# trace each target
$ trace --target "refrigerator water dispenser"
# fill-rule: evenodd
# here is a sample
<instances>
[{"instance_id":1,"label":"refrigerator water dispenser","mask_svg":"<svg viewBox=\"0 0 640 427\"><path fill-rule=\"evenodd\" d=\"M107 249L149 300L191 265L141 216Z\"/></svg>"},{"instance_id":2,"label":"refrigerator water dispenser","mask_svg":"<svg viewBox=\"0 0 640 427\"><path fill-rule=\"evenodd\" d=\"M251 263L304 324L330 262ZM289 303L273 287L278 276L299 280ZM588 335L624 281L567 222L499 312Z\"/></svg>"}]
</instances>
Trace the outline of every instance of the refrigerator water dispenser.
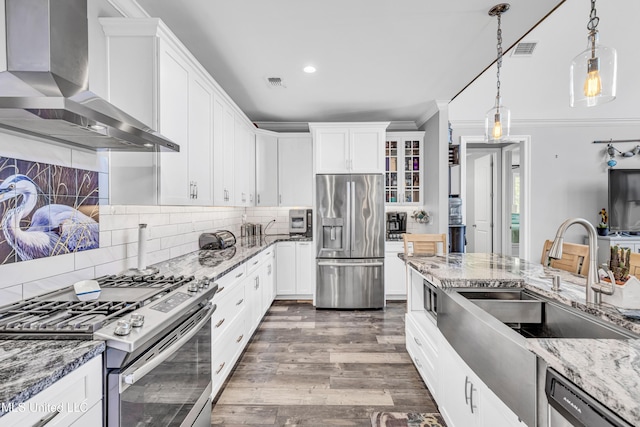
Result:
<instances>
[{"instance_id":1,"label":"refrigerator water dispenser","mask_svg":"<svg viewBox=\"0 0 640 427\"><path fill-rule=\"evenodd\" d=\"M343 218L330 218L322 217L322 249L343 250L343 236L344 222Z\"/></svg>"}]
</instances>

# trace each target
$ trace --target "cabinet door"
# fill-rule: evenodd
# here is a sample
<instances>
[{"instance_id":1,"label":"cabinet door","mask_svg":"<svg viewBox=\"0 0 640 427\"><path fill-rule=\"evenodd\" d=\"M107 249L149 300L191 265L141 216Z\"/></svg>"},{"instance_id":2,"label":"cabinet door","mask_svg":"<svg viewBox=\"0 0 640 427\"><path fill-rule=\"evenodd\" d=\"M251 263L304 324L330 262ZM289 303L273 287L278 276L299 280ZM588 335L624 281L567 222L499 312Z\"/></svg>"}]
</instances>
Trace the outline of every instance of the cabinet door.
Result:
<instances>
[{"instance_id":1,"label":"cabinet door","mask_svg":"<svg viewBox=\"0 0 640 427\"><path fill-rule=\"evenodd\" d=\"M422 202L421 189L421 177L423 176L422 165L422 143L420 139L412 138L405 138L402 143L402 148L403 154L402 156L403 176L401 177L403 189L402 194L402 202L405 204L416 204Z\"/></svg>"},{"instance_id":2,"label":"cabinet door","mask_svg":"<svg viewBox=\"0 0 640 427\"><path fill-rule=\"evenodd\" d=\"M277 295L292 295L296 294L296 247L295 242L279 242L277 245L276 261L277 265L276 272L277 284L276 282Z\"/></svg>"},{"instance_id":3,"label":"cabinet door","mask_svg":"<svg viewBox=\"0 0 640 427\"><path fill-rule=\"evenodd\" d=\"M189 153L188 134L189 116L188 118L189 71L183 59L175 52L163 43L160 43L159 60L159 132L180 145L180 153L160 153L160 196L162 204L190 204L190 190L188 160Z\"/></svg>"},{"instance_id":4,"label":"cabinet door","mask_svg":"<svg viewBox=\"0 0 640 427\"><path fill-rule=\"evenodd\" d=\"M278 168L279 202L279 206L312 206L313 202L312 186L313 178L313 162L312 142L311 137L303 137L299 138L278 138Z\"/></svg>"},{"instance_id":5,"label":"cabinet door","mask_svg":"<svg viewBox=\"0 0 640 427\"><path fill-rule=\"evenodd\" d=\"M395 300L399 297L406 297L406 282L405 263L396 255L404 251L400 250L385 251L385 294L387 297L392 296L396 297Z\"/></svg>"},{"instance_id":6,"label":"cabinet door","mask_svg":"<svg viewBox=\"0 0 640 427\"><path fill-rule=\"evenodd\" d=\"M315 285L315 267L314 246L312 242L296 242L296 295L311 295L314 293Z\"/></svg>"},{"instance_id":7,"label":"cabinet door","mask_svg":"<svg viewBox=\"0 0 640 427\"><path fill-rule=\"evenodd\" d=\"M258 268L243 281L245 292L245 296L247 304L249 320L246 328L248 336L251 336L262 318L262 293L260 281L260 272Z\"/></svg>"},{"instance_id":8,"label":"cabinet door","mask_svg":"<svg viewBox=\"0 0 640 427\"><path fill-rule=\"evenodd\" d=\"M439 393L440 399L439 408L448 425L469 427L479 425L479 382L469 369L444 339L440 346L439 366L440 364Z\"/></svg>"},{"instance_id":9,"label":"cabinet door","mask_svg":"<svg viewBox=\"0 0 640 427\"><path fill-rule=\"evenodd\" d=\"M189 88L189 149L188 154L189 180L193 187L191 194L192 202L199 205L211 205L213 201L213 178L212 174L213 150L213 90L204 80L194 76L190 81Z\"/></svg>"},{"instance_id":10,"label":"cabinet door","mask_svg":"<svg viewBox=\"0 0 640 427\"><path fill-rule=\"evenodd\" d=\"M350 161L350 170L354 173L384 173L384 131L379 129L352 129L350 132L350 151L349 155Z\"/></svg>"},{"instance_id":11,"label":"cabinet door","mask_svg":"<svg viewBox=\"0 0 640 427\"><path fill-rule=\"evenodd\" d=\"M233 183L235 119L233 111L227 102L220 95L215 95L214 100L214 203L216 206L229 205L233 205Z\"/></svg>"},{"instance_id":12,"label":"cabinet door","mask_svg":"<svg viewBox=\"0 0 640 427\"><path fill-rule=\"evenodd\" d=\"M256 135L256 206L264 206L269 207L274 206L278 206L278 177L279 173L278 162L279 153L278 146L278 138L274 135L268 135L260 133Z\"/></svg>"},{"instance_id":13,"label":"cabinet door","mask_svg":"<svg viewBox=\"0 0 640 427\"><path fill-rule=\"evenodd\" d=\"M511 409L506 406L494 393L485 386L480 396L482 409L481 418L481 426L487 426L521 427L526 426Z\"/></svg>"},{"instance_id":14,"label":"cabinet door","mask_svg":"<svg viewBox=\"0 0 640 427\"><path fill-rule=\"evenodd\" d=\"M269 257L264 263L261 268L261 272L260 273L261 277L262 303L262 312L263 316L267 312L273 301L273 290L275 270L274 269L274 261L272 257Z\"/></svg>"},{"instance_id":15,"label":"cabinet door","mask_svg":"<svg viewBox=\"0 0 640 427\"><path fill-rule=\"evenodd\" d=\"M234 133L234 194L236 206L247 206L249 198L247 188L247 184L248 177L247 172L250 167L255 167L249 165L249 156L247 140L247 130L243 121L237 116L234 123L235 128Z\"/></svg>"},{"instance_id":16,"label":"cabinet door","mask_svg":"<svg viewBox=\"0 0 640 427\"><path fill-rule=\"evenodd\" d=\"M316 173L320 174L325 173L348 173L350 162L349 129L345 128L338 128L334 129L329 129L317 130L315 134L316 166Z\"/></svg>"}]
</instances>

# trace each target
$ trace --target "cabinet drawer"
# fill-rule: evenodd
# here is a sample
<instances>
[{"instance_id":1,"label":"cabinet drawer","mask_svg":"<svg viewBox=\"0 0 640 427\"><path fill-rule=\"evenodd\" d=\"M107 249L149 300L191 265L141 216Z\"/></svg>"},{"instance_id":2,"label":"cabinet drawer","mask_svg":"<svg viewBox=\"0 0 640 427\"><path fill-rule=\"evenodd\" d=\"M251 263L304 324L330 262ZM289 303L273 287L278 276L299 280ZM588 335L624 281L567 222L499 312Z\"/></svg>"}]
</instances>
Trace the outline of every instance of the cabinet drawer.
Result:
<instances>
[{"instance_id":1,"label":"cabinet drawer","mask_svg":"<svg viewBox=\"0 0 640 427\"><path fill-rule=\"evenodd\" d=\"M247 269L247 275L249 275L255 271L260 265L263 261L263 253L259 253L246 261Z\"/></svg>"},{"instance_id":2,"label":"cabinet drawer","mask_svg":"<svg viewBox=\"0 0 640 427\"><path fill-rule=\"evenodd\" d=\"M235 319L231 326L212 343L212 380L214 389L223 383L234 364L237 358L241 353L248 341L245 328L246 314L246 310L243 314Z\"/></svg>"},{"instance_id":3,"label":"cabinet drawer","mask_svg":"<svg viewBox=\"0 0 640 427\"><path fill-rule=\"evenodd\" d=\"M429 337L421 331L419 326L409 317L407 317L406 326L406 347L420 374L433 396L437 398L438 368L438 356L437 337ZM433 325L422 325L428 327Z\"/></svg>"},{"instance_id":4,"label":"cabinet drawer","mask_svg":"<svg viewBox=\"0 0 640 427\"><path fill-rule=\"evenodd\" d=\"M69 426L85 414L102 398L102 357L98 356L56 382L24 403L0 418L0 426L23 426L34 425L43 418L52 417L46 425L53 427ZM101 413L102 405L98 405Z\"/></svg>"},{"instance_id":5,"label":"cabinet drawer","mask_svg":"<svg viewBox=\"0 0 640 427\"><path fill-rule=\"evenodd\" d=\"M243 263L223 276L217 279L214 283L218 285L218 295L225 291L228 287L232 286L236 282L242 280L246 275L246 263Z\"/></svg>"},{"instance_id":6,"label":"cabinet drawer","mask_svg":"<svg viewBox=\"0 0 640 427\"><path fill-rule=\"evenodd\" d=\"M213 299L217 307L212 316L212 340L215 341L229 326L242 311L246 305L245 298L244 287L240 285L228 287L217 297Z\"/></svg>"}]
</instances>

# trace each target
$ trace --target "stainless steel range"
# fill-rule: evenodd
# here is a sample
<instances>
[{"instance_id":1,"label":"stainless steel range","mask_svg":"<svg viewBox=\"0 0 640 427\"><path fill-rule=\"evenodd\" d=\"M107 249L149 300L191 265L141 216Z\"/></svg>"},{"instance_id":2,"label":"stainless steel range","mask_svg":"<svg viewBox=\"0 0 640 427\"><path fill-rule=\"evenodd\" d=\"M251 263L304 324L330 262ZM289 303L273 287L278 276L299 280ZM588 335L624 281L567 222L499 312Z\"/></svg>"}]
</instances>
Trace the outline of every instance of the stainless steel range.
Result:
<instances>
[{"instance_id":1,"label":"stainless steel range","mask_svg":"<svg viewBox=\"0 0 640 427\"><path fill-rule=\"evenodd\" d=\"M90 301L79 301L72 287L38 296L0 308L0 339L104 339L107 347L104 359L105 410L107 426L151 425L176 426L205 426L210 424L211 366L211 316L216 308L210 301L217 291L217 286L206 279L196 280L192 277L152 275L148 276L107 276L97 279L101 289L99 299Z\"/></svg>"}]
</instances>

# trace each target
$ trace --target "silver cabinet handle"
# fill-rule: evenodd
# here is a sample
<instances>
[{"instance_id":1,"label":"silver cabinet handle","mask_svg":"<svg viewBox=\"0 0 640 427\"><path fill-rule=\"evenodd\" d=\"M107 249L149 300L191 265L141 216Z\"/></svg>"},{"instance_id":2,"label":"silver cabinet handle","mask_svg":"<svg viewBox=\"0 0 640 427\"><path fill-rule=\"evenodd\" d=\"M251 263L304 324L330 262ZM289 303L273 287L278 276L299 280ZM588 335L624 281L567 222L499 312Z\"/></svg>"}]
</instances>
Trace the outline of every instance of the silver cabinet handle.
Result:
<instances>
[{"instance_id":1,"label":"silver cabinet handle","mask_svg":"<svg viewBox=\"0 0 640 427\"><path fill-rule=\"evenodd\" d=\"M469 405L471 413L474 413L474 409L478 408L473 403L473 396L474 390L473 383L469 380L468 376L465 376L465 403ZM469 385L468 389L467 385ZM469 390L468 392L466 391Z\"/></svg>"},{"instance_id":2,"label":"silver cabinet handle","mask_svg":"<svg viewBox=\"0 0 640 427\"><path fill-rule=\"evenodd\" d=\"M280 193L279 198L279 204L282 204L282 196Z\"/></svg>"},{"instance_id":3,"label":"silver cabinet handle","mask_svg":"<svg viewBox=\"0 0 640 427\"><path fill-rule=\"evenodd\" d=\"M418 346L422 346L421 342L415 337L414 336L414 340Z\"/></svg>"},{"instance_id":4,"label":"silver cabinet handle","mask_svg":"<svg viewBox=\"0 0 640 427\"><path fill-rule=\"evenodd\" d=\"M414 357L414 361L419 368L422 369L422 366L417 357Z\"/></svg>"},{"instance_id":5,"label":"silver cabinet handle","mask_svg":"<svg viewBox=\"0 0 640 427\"><path fill-rule=\"evenodd\" d=\"M465 404L469 404L468 385L470 382L468 378L468 376L465 376L464 392L465 394Z\"/></svg>"},{"instance_id":6,"label":"silver cabinet handle","mask_svg":"<svg viewBox=\"0 0 640 427\"><path fill-rule=\"evenodd\" d=\"M254 261L252 265L255 265L259 263L259 260L256 260L255 263Z\"/></svg>"},{"instance_id":7,"label":"silver cabinet handle","mask_svg":"<svg viewBox=\"0 0 640 427\"><path fill-rule=\"evenodd\" d=\"M194 183L195 193L195 197L193 198L197 199L198 197L198 189L197 182Z\"/></svg>"},{"instance_id":8,"label":"silver cabinet handle","mask_svg":"<svg viewBox=\"0 0 640 427\"><path fill-rule=\"evenodd\" d=\"M224 285L223 287L217 289L216 294L220 293L225 289Z\"/></svg>"},{"instance_id":9,"label":"silver cabinet handle","mask_svg":"<svg viewBox=\"0 0 640 427\"><path fill-rule=\"evenodd\" d=\"M242 304L244 300L245 299L240 299L236 304L236 306L238 306Z\"/></svg>"},{"instance_id":10,"label":"silver cabinet handle","mask_svg":"<svg viewBox=\"0 0 640 427\"><path fill-rule=\"evenodd\" d=\"M222 319L216 323L215 328L219 328L225 321L225 318Z\"/></svg>"},{"instance_id":11,"label":"silver cabinet handle","mask_svg":"<svg viewBox=\"0 0 640 427\"><path fill-rule=\"evenodd\" d=\"M242 341L243 337L243 335L241 335L236 339L236 343L240 343Z\"/></svg>"},{"instance_id":12,"label":"silver cabinet handle","mask_svg":"<svg viewBox=\"0 0 640 427\"><path fill-rule=\"evenodd\" d=\"M240 277L245 273L241 272L234 277L238 278Z\"/></svg>"},{"instance_id":13,"label":"silver cabinet handle","mask_svg":"<svg viewBox=\"0 0 640 427\"><path fill-rule=\"evenodd\" d=\"M257 204L260 204L260 194L258 194L256 195L257 199Z\"/></svg>"},{"instance_id":14,"label":"silver cabinet handle","mask_svg":"<svg viewBox=\"0 0 640 427\"><path fill-rule=\"evenodd\" d=\"M475 388L474 388L472 383L470 383L470 397L469 402L470 400L470 405L471 413L474 413L474 409L475 409L478 407L474 405L473 401L473 397Z\"/></svg>"},{"instance_id":15,"label":"silver cabinet handle","mask_svg":"<svg viewBox=\"0 0 640 427\"><path fill-rule=\"evenodd\" d=\"M60 410L58 409L49 414L42 418L31 427L43 427L50 423L56 417L60 414Z\"/></svg>"},{"instance_id":16,"label":"silver cabinet handle","mask_svg":"<svg viewBox=\"0 0 640 427\"><path fill-rule=\"evenodd\" d=\"M219 374L222 370L224 367L226 363L227 362L223 362L218 368L215 372L217 374Z\"/></svg>"}]
</instances>

